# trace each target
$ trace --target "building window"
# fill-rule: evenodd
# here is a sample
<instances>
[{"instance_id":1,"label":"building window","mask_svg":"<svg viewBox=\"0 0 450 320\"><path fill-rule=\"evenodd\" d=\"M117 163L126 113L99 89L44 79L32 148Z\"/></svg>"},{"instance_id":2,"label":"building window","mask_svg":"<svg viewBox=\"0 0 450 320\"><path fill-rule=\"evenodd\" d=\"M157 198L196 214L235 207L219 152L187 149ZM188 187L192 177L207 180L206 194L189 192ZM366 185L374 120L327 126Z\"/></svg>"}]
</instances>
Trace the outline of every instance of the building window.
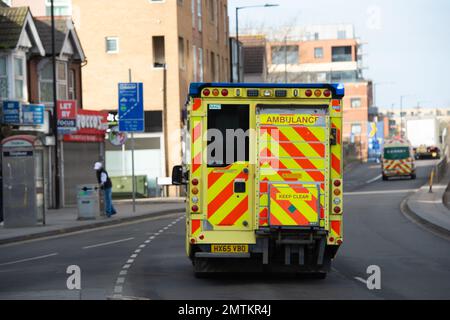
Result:
<instances>
[{"instance_id":1,"label":"building window","mask_svg":"<svg viewBox=\"0 0 450 320\"><path fill-rule=\"evenodd\" d=\"M164 67L166 63L165 56L165 40L164 36L154 36L152 37L153 43L153 65L155 68L159 68Z\"/></svg>"},{"instance_id":2,"label":"building window","mask_svg":"<svg viewBox=\"0 0 450 320\"><path fill-rule=\"evenodd\" d=\"M57 16L71 16L72 14L71 0L54 0L54 15ZM51 16L51 0L46 0L45 4L46 6L46 14L47 16Z\"/></svg>"},{"instance_id":3,"label":"building window","mask_svg":"<svg viewBox=\"0 0 450 320\"><path fill-rule=\"evenodd\" d=\"M322 47L318 47L314 49L314 57L317 59L319 59L323 58L323 49Z\"/></svg>"},{"instance_id":4,"label":"building window","mask_svg":"<svg viewBox=\"0 0 450 320\"><path fill-rule=\"evenodd\" d=\"M213 81L216 81L216 66L217 62L216 61L214 52L211 51L210 54L210 69L212 77L211 77Z\"/></svg>"},{"instance_id":5,"label":"building window","mask_svg":"<svg viewBox=\"0 0 450 320\"><path fill-rule=\"evenodd\" d=\"M192 54L193 52L193 80L196 81L197 81L197 70L198 66L197 57L197 49L195 45L193 45Z\"/></svg>"},{"instance_id":6,"label":"building window","mask_svg":"<svg viewBox=\"0 0 450 320\"><path fill-rule=\"evenodd\" d=\"M11 0L2 0L2 2L11 7L12 5Z\"/></svg>"},{"instance_id":7,"label":"building window","mask_svg":"<svg viewBox=\"0 0 450 320\"><path fill-rule=\"evenodd\" d=\"M39 73L39 99L41 103L53 104L53 69L51 60L45 60L42 65L38 67ZM68 79L67 66L67 62L57 61L56 67L57 87L57 99L62 100L66 100L71 98L69 91L70 91L70 81L73 81L73 85L75 88L75 76L72 80ZM74 88L72 93L75 98L75 89Z\"/></svg>"},{"instance_id":8,"label":"building window","mask_svg":"<svg viewBox=\"0 0 450 320\"><path fill-rule=\"evenodd\" d=\"M272 46L272 64L298 64L299 62L299 46L293 45L289 45L291 46Z\"/></svg>"},{"instance_id":9,"label":"building window","mask_svg":"<svg viewBox=\"0 0 450 320\"><path fill-rule=\"evenodd\" d=\"M203 61L203 52L202 48L198 48L198 52L199 66L199 77L200 77L199 81L202 82L204 81Z\"/></svg>"},{"instance_id":10,"label":"building window","mask_svg":"<svg viewBox=\"0 0 450 320\"><path fill-rule=\"evenodd\" d=\"M57 69L57 81L58 99L61 100L67 100L68 96L68 91L67 70L67 64L64 62L58 61L56 71Z\"/></svg>"},{"instance_id":11,"label":"building window","mask_svg":"<svg viewBox=\"0 0 450 320\"><path fill-rule=\"evenodd\" d=\"M76 88L75 71L71 69L69 70L68 79L68 99L71 100L76 100Z\"/></svg>"},{"instance_id":12,"label":"building window","mask_svg":"<svg viewBox=\"0 0 450 320\"><path fill-rule=\"evenodd\" d=\"M25 84L25 67L24 65L25 61L23 58L19 57L14 57L14 78L15 94L15 98L18 100L24 100L25 96L25 89L26 91Z\"/></svg>"},{"instance_id":13,"label":"building window","mask_svg":"<svg viewBox=\"0 0 450 320\"><path fill-rule=\"evenodd\" d=\"M179 60L179 64L181 69L185 69L185 54L184 39L181 37L179 37L178 40L178 44Z\"/></svg>"},{"instance_id":14,"label":"building window","mask_svg":"<svg viewBox=\"0 0 450 320\"><path fill-rule=\"evenodd\" d=\"M202 0L197 0L197 7L198 23L198 31L201 32L202 32Z\"/></svg>"},{"instance_id":15,"label":"building window","mask_svg":"<svg viewBox=\"0 0 450 320\"><path fill-rule=\"evenodd\" d=\"M40 69L39 74L39 97L40 102L45 103L53 103L53 71L52 64L50 61L46 61L44 66Z\"/></svg>"},{"instance_id":16,"label":"building window","mask_svg":"<svg viewBox=\"0 0 450 320\"><path fill-rule=\"evenodd\" d=\"M351 108L360 108L361 106L361 98L351 98Z\"/></svg>"},{"instance_id":17,"label":"building window","mask_svg":"<svg viewBox=\"0 0 450 320\"><path fill-rule=\"evenodd\" d=\"M361 124L357 123L356 124L352 124L351 127L351 133L353 136L357 136L361 135L362 131L362 129Z\"/></svg>"},{"instance_id":18,"label":"building window","mask_svg":"<svg viewBox=\"0 0 450 320\"><path fill-rule=\"evenodd\" d=\"M180 6L183 6L183 0L177 0L177 4Z\"/></svg>"},{"instance_id":19,"label":"building window","mask_svg":"<svg viewBox=\"0 0 450 320\"><path fill-rule=\"evenodd\" d=\"M336 71L331 73L331 81L334 82L352 82L357 81L358 77L357 76L357 72L355 71Z\"/></svg>"},{"instance_id":20,"label":"building window","mask_svg":"<svg viewBox=\"0 0 450 320\"><path fill-rule=\"evenodd\" d=\"M119 39L116 37L107 37L106 40L106 52L111 54L114 53L118 53L119 51Z\"/></svg>"},{"instance_id":21,"label":"building window","mask_svg":"<svg viewBox=\"0 0 450 320\"><path fill-rule=\"evenodd\" d=\"M209 19L215 26L217 14L217 0L209 0L208 2L209 8L208 6L209 12Z\"/></svg>"},{"instance_id":22,"label":"building window","mask_svg":"<svg viewBox=\"0 0 450 320\"><path fill-rule=\"evenodd\" d=\"M6 56L0 56L0 99L7 99L9 90L8 85L8 75L7 60Z\"/></svg>"},{"instance_id":23,"label":"building window","mask_svg":"<svg viewBox=\"0 0 450 320\"><path fill-rule=\"evenodd\" d=\"M332 62L341 62L352 61L352 47L350 46L340 46L338 47L332 47Z\"/></svg>"},{"instance_id":24,"label":"building window","mask_svg":"<svg viewBox=\"0 0 450 320\"><path fill-rule=\"evenodd\" d=\"M191 6L192 22L192 26L195 30L196 26L196 21L197 21L195 8L196 6L196 0L191 0Z\"/></svg>"}]
</instances>

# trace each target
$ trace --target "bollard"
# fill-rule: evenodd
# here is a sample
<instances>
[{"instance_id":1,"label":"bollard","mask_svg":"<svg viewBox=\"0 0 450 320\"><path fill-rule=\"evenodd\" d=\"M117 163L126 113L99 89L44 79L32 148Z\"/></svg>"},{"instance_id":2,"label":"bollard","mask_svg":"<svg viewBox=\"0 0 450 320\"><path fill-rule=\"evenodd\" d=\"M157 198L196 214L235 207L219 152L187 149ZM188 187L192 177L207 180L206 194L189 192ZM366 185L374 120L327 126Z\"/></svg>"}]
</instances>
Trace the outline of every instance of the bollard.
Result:
<instances>
[{"instance_id":1,"label":"bollard","mask_svg":"<svg viewBox=\"0 0 450 320\"><path fill-rule=\"evenodd\" d=\"M432 193L433 180L435 172L435 169L432 169L429 180L429 193Z\"/></svg>"}]
</instances>

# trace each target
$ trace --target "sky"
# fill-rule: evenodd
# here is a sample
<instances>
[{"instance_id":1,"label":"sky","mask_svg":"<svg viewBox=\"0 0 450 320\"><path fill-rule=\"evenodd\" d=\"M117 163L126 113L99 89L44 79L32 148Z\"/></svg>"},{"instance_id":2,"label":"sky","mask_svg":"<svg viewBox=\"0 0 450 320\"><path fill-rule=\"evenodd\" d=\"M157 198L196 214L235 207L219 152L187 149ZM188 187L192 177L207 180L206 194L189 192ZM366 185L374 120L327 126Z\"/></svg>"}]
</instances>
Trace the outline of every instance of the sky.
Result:
<instances>
[{"instance_id":1,"label":"sky","mask_svg":"<svg viewBox=\"0 0 450 320\"><path fill-rule=\"evenodd\" d=\"M363 47L364 77L376 83L376 104L381 108L400 108L400 96L404 95L403 108L420 106L426 108L450 108L450 0L315 0L311 1L301 0L229 0L230 35L235 33L235 6L279 4L279 7L246 9L239 11L239 27L241 31L250 26L258 29L271 28L295 24L301 26L323 24L348 23L354 25L357 37L364 43Z\"/></svg>"}]
</instances>

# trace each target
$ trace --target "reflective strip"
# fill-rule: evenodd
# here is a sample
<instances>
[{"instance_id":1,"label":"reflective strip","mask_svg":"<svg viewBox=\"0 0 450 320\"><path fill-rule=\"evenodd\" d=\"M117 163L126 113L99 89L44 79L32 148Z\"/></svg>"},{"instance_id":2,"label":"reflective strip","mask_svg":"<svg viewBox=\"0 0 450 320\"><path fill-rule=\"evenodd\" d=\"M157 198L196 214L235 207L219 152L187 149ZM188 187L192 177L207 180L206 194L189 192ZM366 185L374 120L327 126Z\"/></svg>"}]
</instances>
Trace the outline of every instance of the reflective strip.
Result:
<instances>
[{"instance_id":1,"label":"reflective strip","mask_svg":"<svg viewBox=\"0 0 450 320\"><path fill-rule=\"evenodd\" d=\"M196 111L200 109L202 105L202 99L198 98L194 98L193 107L192 107L194 112L195 111Z\"/></svg>"}]
</instances>

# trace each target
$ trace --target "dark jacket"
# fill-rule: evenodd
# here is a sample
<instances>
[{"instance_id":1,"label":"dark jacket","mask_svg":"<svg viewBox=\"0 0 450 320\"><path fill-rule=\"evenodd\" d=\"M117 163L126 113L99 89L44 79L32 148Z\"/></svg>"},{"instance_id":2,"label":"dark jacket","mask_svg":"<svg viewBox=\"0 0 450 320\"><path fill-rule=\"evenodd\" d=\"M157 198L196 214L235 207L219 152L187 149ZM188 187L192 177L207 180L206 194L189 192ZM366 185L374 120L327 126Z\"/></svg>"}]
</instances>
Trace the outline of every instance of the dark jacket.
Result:
<instances>
[{"instance_id":1,"label":"dark jacket","mask_svg":"<svg viewBox=\"0 0 450 320\"><path fill-rule=\"evenodd\" d=\"M101 174L104 173L107 175L107 179L105 183L103 184L103 188L108 189L112 188L112 183L107 172L107 171L102 168L103 169L97 170L97 180L100 185L101 183Z\"/></svg>"}]
</instances>

